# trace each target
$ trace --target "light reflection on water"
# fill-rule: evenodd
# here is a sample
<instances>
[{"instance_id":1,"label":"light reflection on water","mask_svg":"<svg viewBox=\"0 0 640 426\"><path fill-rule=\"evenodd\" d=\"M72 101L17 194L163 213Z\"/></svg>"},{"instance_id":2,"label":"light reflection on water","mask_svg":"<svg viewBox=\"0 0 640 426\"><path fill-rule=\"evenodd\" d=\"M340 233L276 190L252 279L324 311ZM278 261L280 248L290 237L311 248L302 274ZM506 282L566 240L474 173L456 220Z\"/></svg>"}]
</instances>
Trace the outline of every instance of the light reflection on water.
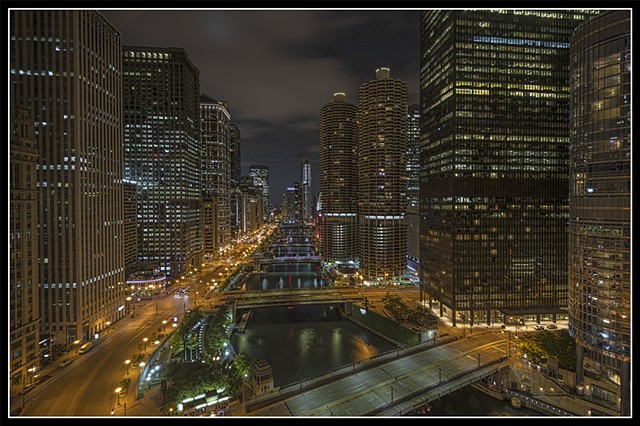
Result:
<instances>
[{"instance_id":1,"label":"light reflection on water","mask_svg":"<svg viewBox=\"0 0 640 426\"><path fill-rule=\"evenodd\" d=\"M289 307L256 309L245 333L233 335L231 342L237 352L246 352L253 363L259 357L268 360L273 369L275 387L282 386L298 381L301 374L305 378L315 377L355 361L360 361L395 348L392 344L378 336L344 319L330 319L334 316L331 307L324 305L304 305L287 308Z\"/></svg>"},{"instance_id":2,"label":"light reflection on water","mask_svg":"<svg viewBox=\"0 0 640 426\"><path fill-rule=\"evenodd\" d=\"M325 286L316 265L305 263L301 264L279 265L272 265L267 273L261 274L256 274L249 276L246 282L246 286L247 290L263 290L293 288L315 288Z\"/></svg>"}]
</instances>

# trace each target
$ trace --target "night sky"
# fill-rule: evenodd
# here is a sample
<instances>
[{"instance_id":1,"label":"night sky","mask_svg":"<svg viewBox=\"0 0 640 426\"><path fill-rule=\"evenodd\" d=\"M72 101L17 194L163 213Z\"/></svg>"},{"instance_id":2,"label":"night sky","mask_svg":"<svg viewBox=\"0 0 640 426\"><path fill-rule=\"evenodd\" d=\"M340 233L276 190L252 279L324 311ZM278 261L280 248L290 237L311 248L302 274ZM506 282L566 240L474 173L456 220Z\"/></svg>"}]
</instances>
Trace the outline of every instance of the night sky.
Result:
<instances>
[{"instance_id":1,"label":"night sky","mask_svg":"<svg viewBox=\"0 0 640 426\"><path fill-rule=\"evenodd\" d=\"M199 71L201 92L214 98L228 101L232 120L241 130L242 173L247 175L250 164L267 164L270 169L270 197L272 203L279 203L287 187L300 180L300 158L309 159L312 164L313 192L319 193L319 110L325 103L333 102L333 92L346 92L347 101L357 104L357 88L364 82L375 78L375 69L384 66L391 68L391 76L407 81L409 89L409 104L419 102L418 84L419 74L419 10L352 10L285 11L157 10L101 10L105 17L121 32L123 45L184 48Z\"/></svg>"}]
</instances>

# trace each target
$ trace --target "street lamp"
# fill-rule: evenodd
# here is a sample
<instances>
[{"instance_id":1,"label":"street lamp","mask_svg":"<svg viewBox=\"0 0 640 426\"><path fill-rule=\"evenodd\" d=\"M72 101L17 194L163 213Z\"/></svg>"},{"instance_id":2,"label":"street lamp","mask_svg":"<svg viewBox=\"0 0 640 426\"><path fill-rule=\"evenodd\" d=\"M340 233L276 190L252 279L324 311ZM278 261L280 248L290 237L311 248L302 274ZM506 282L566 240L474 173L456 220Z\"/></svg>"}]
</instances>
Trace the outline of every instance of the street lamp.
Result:
<instances>
[{"instance_id":1,"label":"street lamp","mask_svg":"<svg viewBox=\"0 0 640 426\"><path fill-rule=\"evenodd\" d=\"M127 359L126 361L125 359L126 370L127 368L126 373L128 376L129 372L129 366L131 362L131 360Z\"/></svg>"},{"instance_id":2,"label":"street lamp","mask_svg":"<svg viewBox=\"0 0 640 426\"><path fill-rule=\"evenodd\" d=\"M144 345L144 349L146 352L148 339L146 336L145 338L143 338Z\"/></svg>"},{"instance_id":3,"label":"street lamp","mask_svg":"<svg viewBox=\"0 0 640 426\"><path fill-rule=\"evenodd\" d=\"M163 332L166 332L166 328L167 320L164 320L162 321L163 325Z\"/></svg>"},{"instance_id":4,"label":"street lamp","mask_svg":"<svg viewBox=\"0 0 640 426\"><path fill-rule=\"evenodd\" d=\"M75 346L76 354L78 354L78 344L82 341L78 339L79 340L76 340L73 342Z\"/></svg>"},{"instance_id":5,"label":"street lamp","mask_svg":"<svg viewBox=\"0 0 640 426\"><path fill-rule=\"evenodd\" d=\"M119 399L120 393L122 389L121 387L117 387L115 390L115 392L117 395L117 406L120 406L120 402Z\"/></svg>"}]
</instances>

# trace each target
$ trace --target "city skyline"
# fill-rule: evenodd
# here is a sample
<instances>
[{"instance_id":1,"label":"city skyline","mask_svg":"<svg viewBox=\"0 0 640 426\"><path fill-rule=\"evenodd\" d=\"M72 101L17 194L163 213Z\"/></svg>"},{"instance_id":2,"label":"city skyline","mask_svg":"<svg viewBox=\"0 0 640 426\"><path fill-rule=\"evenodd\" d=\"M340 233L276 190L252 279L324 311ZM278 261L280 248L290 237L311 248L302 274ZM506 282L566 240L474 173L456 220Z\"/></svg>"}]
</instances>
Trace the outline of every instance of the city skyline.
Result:
<instances>
[{"instance_id":1,"label":"city skyline","mask_svg":"<svg viewBox=\"0 0 640 426\"><path fill-rule=\"evenodd\" d=\"M9 232L9 390L11 415L128 416L155 415L381 416L474 415L476 410L456 404L450 412L442 395L461 388L496 399L496 407L532 409L506 415L629 416L631 411L631 10L572 9L270 10L125 10L13 8L9 12L10 227ZM487 406L480 416L496 413Z\"/></svg>"},{"instance_id":2,"label":"city skyline","mask_svg":"<svg viewBox=\"0 0 640 426\"><path fill-rule=\"evenodd\" d=\"M242 132L241 152L242 174L247 174L250 164L264 164L270 167L270 204L279 204L287 188L300 179L299 165L301 157L310 161L312 168L312 193L319 194L319 110L325 104L332 101L334 92L343 92L356 103L359 85L370 79L371 70L381 67L389 67L394 76L408 83L409 104L418 103L419 33L419 10L360 10L274 11L170 10L98 10L120 31L123 45L182 47L200 72L200 92L228 103L231 120Z\"/></svg>"}]
</instances>

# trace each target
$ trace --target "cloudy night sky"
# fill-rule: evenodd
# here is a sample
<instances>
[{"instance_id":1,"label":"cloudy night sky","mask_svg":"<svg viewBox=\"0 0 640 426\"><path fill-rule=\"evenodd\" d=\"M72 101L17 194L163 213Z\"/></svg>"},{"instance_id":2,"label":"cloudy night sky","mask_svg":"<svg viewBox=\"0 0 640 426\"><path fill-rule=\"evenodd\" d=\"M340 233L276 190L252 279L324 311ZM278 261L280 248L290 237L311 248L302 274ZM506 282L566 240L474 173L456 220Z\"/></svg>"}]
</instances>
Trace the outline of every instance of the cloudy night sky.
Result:
<instances>
[{"instance_id":1,"label":"cloudy night sky","mask_svg":"<svg viewBox=\"0 0 640 426\"><path fill-rule=\"evenodd\" d=\"M211 97L228 102L232 119L241 129L242 174L248 174L249 164L267 164L270 169L270 197L272 203L279 203L287 187L300 180L300 158L309 159L313 169L313 193L319 192L319 110L325 103L333 102L333 92L346 92L348 102L356 104L358 87L364 82L375 78L375 68L382 66L391 67L391 76L408 82L410 104L419 102L418 84L419 74L419 10L343 10L293 11L267 10L263 11L181 10L101 10L105 17L121 32L123 45L159 47L183 47L200 73L200 90Z\"/></svg>"}]
</instances>

